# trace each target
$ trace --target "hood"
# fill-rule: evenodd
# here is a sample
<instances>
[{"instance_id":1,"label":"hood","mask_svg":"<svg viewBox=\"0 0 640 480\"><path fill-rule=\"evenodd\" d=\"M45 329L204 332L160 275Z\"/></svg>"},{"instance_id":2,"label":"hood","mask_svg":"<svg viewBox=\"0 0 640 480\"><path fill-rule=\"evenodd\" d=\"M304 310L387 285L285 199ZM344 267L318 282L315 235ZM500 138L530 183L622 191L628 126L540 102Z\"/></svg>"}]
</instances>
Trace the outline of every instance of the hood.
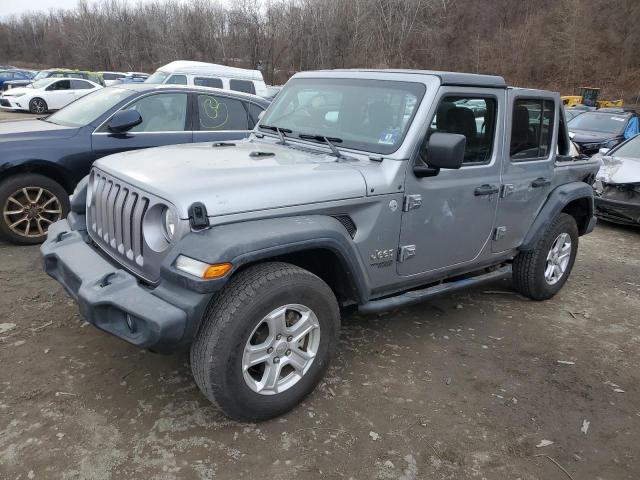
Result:
<instances>
[{"instance_id":1,"label":"hood","mask_svg":"<svg viewBox=\"0 0 640 480\"><path fill-rule=\"evenodd\" d=\"M3 93L3 96L14 96L17 94L24 93L26 94L31 93L35 90L34 89L25 87L15 87Z\"/></svg>"},{"instance_id":2,"label":"hood","mask_svg":"<svg viewBox=\"0 0 640 480\"><path fill-rule=\"evenodd\" d=\"M604 183L613 184L640 183L640 158L605 156L598 156L601 166L595 179Z\"/></svg>"},{"instance_id":3,"label":"hood","mask_svg":"<svg viewBox=\"0 0 640 480\"><path fill-rule=\"evenodd\" d=\"M587 131L571 129L569 132L570 139L577 143L594 143L603 142L607 140L615 138L619 136L618 134L602 132Z\"/></svg>"},{"instance_id":4,"label":"hood","mask_svg":"<svg viewBox=\"0 0 640 480\"><path fill-rule=\"evenodd\" d=\"M187 218L188 207L195 202L205 203L209 216L215 216L362 197L366 196L366 183L360 171L346 162L336 162L335 158L324 153L297 149L258 142L242 141L233 146L213 146L209 143L169 146L122 153L102 158L95 163L97 167L109 174L152 194L165 199L177 207L181 218Z\"/></svg>"},{"instance_id":5,"label":"hood","mask_svg":"<svg viewBox=\"0 0 640 480\"><path fill-rule=\"evenodd\" d=\"M38 141L56 138L69 138L77 134L78 128L63 126L32 118L33 119L16 120L0 121L0 144L13 141L22 141L32 139Z\"/></svg>"}]
</instances>

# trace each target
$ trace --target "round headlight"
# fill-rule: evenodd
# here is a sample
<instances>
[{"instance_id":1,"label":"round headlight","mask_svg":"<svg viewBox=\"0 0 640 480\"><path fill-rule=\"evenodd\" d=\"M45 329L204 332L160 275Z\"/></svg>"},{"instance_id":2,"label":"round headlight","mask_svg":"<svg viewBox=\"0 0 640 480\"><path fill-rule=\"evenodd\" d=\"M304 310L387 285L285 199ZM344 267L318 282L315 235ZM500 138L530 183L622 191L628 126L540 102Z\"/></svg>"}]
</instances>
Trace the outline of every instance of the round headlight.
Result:
<instances>
[{"instance_id":1,"label":"round headlight","mask_svg":"<svg viewBox=\"0 0 640 480\"><path fill-rule=\"evenodd\" d=\"M174 236L177 222L177 218L173 211L169 208L166 208L163 215L164 219L164 232L166 237L169 242L171 242Z\"/></svg>"}]
</instances>

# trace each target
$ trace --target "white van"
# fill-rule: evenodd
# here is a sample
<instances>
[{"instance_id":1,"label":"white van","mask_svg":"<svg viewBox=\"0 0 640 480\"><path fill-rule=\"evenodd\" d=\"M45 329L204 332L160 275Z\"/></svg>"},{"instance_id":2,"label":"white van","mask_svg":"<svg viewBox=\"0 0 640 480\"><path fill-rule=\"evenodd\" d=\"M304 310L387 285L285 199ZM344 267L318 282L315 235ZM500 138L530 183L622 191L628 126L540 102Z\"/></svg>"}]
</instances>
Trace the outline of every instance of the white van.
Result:
<instances>
[{"instance_id":1,"label":"white van","mask_svg":"<svg viewBox=\"0 0 640 480\"><path fill-rule=\"evenodd\" d=\"M192 61L175 61L159 68L144 83L189 85L211 87L237 91L258 95L264 97L269 94L261 72L257 70L251 70L216 64Z\"/></svg>"}]
</instances>

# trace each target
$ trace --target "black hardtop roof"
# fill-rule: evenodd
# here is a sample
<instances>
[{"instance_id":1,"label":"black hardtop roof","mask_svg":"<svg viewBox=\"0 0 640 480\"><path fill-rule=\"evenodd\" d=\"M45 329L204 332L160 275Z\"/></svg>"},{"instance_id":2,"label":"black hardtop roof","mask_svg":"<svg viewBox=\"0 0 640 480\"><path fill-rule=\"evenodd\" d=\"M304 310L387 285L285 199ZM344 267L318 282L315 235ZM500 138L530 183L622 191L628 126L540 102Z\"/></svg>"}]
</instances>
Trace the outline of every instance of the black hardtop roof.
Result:
<instances>
[{"instance_id":1,"label":"black hardtop roof","mask_svg":"<svg viewBox=\"0 0 640 480\"><path fill-rule=\"evenodd\" d=\"M442 85L461 86L486 87L497 88L507 88L507 84L502 76L478 74L457 72L407 69L343 69L338 71L378 72L383 73L385 72L399 74L426 75L431 75L439 77Z\"/></svg>"}]
</instances>

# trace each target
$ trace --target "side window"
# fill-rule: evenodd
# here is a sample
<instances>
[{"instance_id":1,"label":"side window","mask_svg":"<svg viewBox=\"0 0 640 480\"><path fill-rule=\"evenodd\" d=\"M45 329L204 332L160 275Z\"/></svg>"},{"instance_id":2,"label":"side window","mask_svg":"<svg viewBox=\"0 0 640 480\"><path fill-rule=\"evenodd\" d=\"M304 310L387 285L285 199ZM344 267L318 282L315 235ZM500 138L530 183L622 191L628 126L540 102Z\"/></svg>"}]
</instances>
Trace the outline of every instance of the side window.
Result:
<instances>
[{"instance_id":1,"label":"side window","mask_svg":"<svg viewBox=\"0 0 640 480\"><path fill-rule=\"evenodd\" d=\"M197 98L199 125L199 130L215 131L216 130L246 130L249 128L247 114L242 102L238 100L221 96L216 96L203 94L199 94Z\"/></svg>"},{"instance_id":2,"label":"side window","mask_svg":"<svg viewBox=\"0 0 640 480\"><path fill-rule=\"evenodd\" d=\"M229 83L230 83L230 89L233 90L252 94L256 93L254 84L250 81L231 79Z\"/></svg>"},{"instance_id":3,"label":"side window","mask_svg":"<svg viewBox=\"0 0 640 480\"><path fill-rule=\"evenodd\" d=\"M51 84L46 90L51 91L69 90L71 88L70 84L70 80L60 80Z\"/></svg>"},{"instance_id":4,"label":"side window","mask_svg":"<svg viewBox=\"0 0 640 480\"><path fill-rule=\"evenodd\" d=\"M497 104L494 98L459 96L446 96L441 99L430 127L428 136L435 132L460 134L466 136L466 145L464 159L464 164L482 164L490 162L497 118Z\"/></svg>"},{"instance_id":5,"label":"side window","mask_svg":"<svg viewBox=\"0 0 640 480\"><path fill-rule=\"evenodd\" d=\"M185 75L173 75L167 80L166 84L185 85L187 85L187 80Z\"/></svg>"},{"instance_id":6,"label":"side window","mask_svg":"<svg viewBox=\"0 0 640 480\"><path fill-rule=\"evenodd\" d=\"M538 99L517 99L514 103L510 149L511 161L519 161L544 158L550 154L555 109L553 101Z\"/></svg>"},{"instance_id":7,"label":"side window","mask_svg":"<svg viewBox=\"0 0 640 480\"><path fill-rule=\"evenodd\" d=\"M223 83L220 78L200 77L195 77L194 80L194 85L199 86L209 87L216 88L223 88Z\"/></svg>"},{"instance_id":8,"label":"side window","mask_svg":"<svg viewBox=\"0 0 640 480\"><path fill-rule=\"evenodd\" d=\"M90 89L95 88L91 84L85 81L81 80L76 80L74 79L70 81L71 83L71 89L77 90Z\"/></svg>"},{"instance_id":9,"label":"side window","mask_svg":"<svg viewBox=\"0 0 640 480\"><path fill-rule=\"evenodd\" d=\"M246 103L247 106L250 118L250 128L252 128L258 123L259 117L259 116L264 110L263 108L255 104L251 103Z\"/></svg>"},{"instance_id":10,"label":"side window","mask_svg":"<svg viewBox=\"0 0 640 480\"><path fill-rule=\"evenodd\" d=\"M161 94L156 94L144 97L126 108L135 110L139 113L143 120L141 124L131 129L130 132L167 132L184 131L186 127L187 107L187 93L165 93Z\"/></svg>"}]
</instances>

